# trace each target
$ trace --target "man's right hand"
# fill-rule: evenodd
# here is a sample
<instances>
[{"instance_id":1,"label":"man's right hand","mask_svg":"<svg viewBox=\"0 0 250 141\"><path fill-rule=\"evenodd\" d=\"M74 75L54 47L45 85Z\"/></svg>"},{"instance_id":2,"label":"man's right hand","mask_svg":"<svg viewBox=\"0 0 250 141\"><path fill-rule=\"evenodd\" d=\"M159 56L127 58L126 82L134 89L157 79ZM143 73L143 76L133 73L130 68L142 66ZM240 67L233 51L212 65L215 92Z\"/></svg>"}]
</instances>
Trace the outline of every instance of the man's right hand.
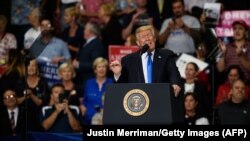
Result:
<instances>
[{"instance_id":1,"label":"man's right hand","mask_svg":"<svg viewBox=\"0 0 250 141\"><path fill-rule=\"evenodd\" d=\"M117 60L113 61L110 63L110 69L114 74L115 76L119 76L121 73L122 65L121 67L121 62Z\"/></svg>"},{"instance_id":2,"label":"man's right hand","mask_svg":"<svg viewBox=\"0 0 250 141\"><path fill-rule=\"evenodd\" d=\"M65 105L64 107L63 103L58 103L56 104L55 105L56 111L58 114L63 110L65 109Z\"/></svg>"}]
</instances>

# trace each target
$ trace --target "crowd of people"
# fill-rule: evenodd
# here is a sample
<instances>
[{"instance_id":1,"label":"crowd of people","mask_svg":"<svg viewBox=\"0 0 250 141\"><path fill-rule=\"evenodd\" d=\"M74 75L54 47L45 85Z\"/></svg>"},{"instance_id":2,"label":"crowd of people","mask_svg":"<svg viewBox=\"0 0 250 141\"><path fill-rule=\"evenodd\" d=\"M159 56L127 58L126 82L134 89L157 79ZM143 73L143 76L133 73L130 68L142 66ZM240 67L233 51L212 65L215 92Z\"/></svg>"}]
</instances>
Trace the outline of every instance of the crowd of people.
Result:
<instances>
[{"instance_id":1,"label":"crowd of people","mask_svg":"<svg viewBox=\"0 0 250 141\"><path fill-rule=\"evenodd\" d=\"M138 0L97 0L93 1L83 0L21 0L10 4L9 13L0 13L0 110L0 135L13 135L25 132L24 130L39 132L80 133L85 125L97 124L101 126L104 103L103 99L107 85L114 83L170 83L173 89L174 95L182 100L179 107L183 107L183 124L192 125L250 124L250 54L249 27L244 19L232 22L233 34L230 43L225 43L218 38L213 44L218 45L218 49L214 56L210 54L214 49L208 36L211 35L211 26L207 24L201 9L205 2L221 2L223 10L248 10L243 7L233 9L228 1L218 0ZM120 60L113 60L109 62L109 45L136 45L140 48L146 45L150 48L145 52L139 51L128 55ZM185 69L185 77L182 78L176 65L176 61L181 54L187 54L209 64L205 70L201 70L196 62L188 62ZM44 75L46 71L54 72L55 81L48 81L54 78ZM44 64L51 66L56 66L54 70L48 70L43 67ZM154 66L149 68L149 63Z\"/></svg>"}]
</instances>

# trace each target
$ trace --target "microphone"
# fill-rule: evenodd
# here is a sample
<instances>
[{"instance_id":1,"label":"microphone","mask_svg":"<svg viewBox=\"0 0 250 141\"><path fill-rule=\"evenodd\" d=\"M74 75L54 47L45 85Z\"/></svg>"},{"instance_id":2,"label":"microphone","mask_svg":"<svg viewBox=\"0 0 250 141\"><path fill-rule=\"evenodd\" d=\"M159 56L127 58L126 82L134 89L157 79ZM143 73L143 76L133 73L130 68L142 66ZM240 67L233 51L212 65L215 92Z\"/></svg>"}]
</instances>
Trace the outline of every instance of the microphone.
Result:
<instances>
[{"instance_id":1,"label":"microphone","mask_svg":"<svg viewBox=\"0 0 250 141\"><path fill-rule=\"evenodd\" d=\"M150 45L146 44L145 45L141 47L140 55L141 55L146 52L149 48L149 46Z\"/></svg>"}]
</instances>

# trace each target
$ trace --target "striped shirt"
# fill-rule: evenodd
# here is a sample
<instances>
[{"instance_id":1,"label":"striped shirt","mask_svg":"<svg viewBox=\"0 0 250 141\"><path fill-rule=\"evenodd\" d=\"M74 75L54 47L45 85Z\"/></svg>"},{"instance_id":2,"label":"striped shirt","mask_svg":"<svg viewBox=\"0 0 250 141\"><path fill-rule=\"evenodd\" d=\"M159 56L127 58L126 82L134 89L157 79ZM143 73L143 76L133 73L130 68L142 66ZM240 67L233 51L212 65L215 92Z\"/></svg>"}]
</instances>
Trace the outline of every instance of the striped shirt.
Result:
<instances>
[{"instance_id":1,"label":"striped shirt","mask_svg":"<svg viewBox=\"0 0 250 141\"><path fill-rule=\"evenodd\" d=\"M234 65L239 65L239 66L243 72L246 79L248 82L250 79L250 71L247 70L243 65L240 60L240 59L236 53L236 45L233 43L227 45L225 60L225 64L226 70L229 66ZM248 41L243 47L243 55L249 62L250 60L250 44Z\"/></svg>"}]
</instances>

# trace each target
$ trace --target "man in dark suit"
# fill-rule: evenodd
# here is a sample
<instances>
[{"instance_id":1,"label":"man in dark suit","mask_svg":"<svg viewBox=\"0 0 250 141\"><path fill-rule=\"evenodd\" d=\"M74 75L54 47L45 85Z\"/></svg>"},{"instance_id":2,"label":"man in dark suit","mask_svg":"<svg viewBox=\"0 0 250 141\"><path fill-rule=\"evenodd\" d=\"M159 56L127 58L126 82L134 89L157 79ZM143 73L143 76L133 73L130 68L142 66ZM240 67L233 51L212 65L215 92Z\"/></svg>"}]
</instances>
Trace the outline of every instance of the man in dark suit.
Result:
<instances>
[{"instance_id":1,"label":"man in dark suit","mask_svg":"<svg viewBox=\"0 0 250 141\"><path fill-rule=\"evenodd\" d=\"M26 121L25 112L23 108L18 107L18 100L16 95L14 91L9 89L4 92L3 97L4 102L4 106L5 107L1 108L0 113L0 135L5 136L10 136L18 134L24 135L25 133L26 128L24 127L26 126L25 121ZM13 114L13 119L12 117Z\"/></svg>"},{"instance_id":2,"label":"man in dark suit","mask_svg":"<svg viewBox=\"0 0 250 141\"><path fill-rule=\"evenodd\" d=\"M76 82L81 85L84 84L87 79L94 77L94 73L93 71L92 64L96 58L100 57L104 57L105 52L104 49L103 45L100 39L99 40L100 30L96 24L91 22L89 22L85 25L84 34L84 38L86 41L86 43L81 47L75 60L73 60L73 65L76 69L76 74L77 72L76 78Z\"/></svg>"},{"instance_id":3,"label":"man in dark suit","mask_svg":"<svg viewBox=\"0 0 250 141\"><path fill-rule=\"evenodd\" d=\"M181 90L181 81L180 74L176 66L175 61L175 56L173 52L168 50L161 50L157 48L155 44L156 40L153 26L149 25L139 27L136 31L137 45L142 49L137 52L128 55L122 58L121 62L117 60L111 62L110 67L114 74L115 79L117 82L128 83L170 83L173 89L175 96L178 96ZM152 62L152 70L148 68L150 68L148 64L148 57ZM145 53L143 50L146 46L149 46Z\"/></svg>"}]
</instances>

